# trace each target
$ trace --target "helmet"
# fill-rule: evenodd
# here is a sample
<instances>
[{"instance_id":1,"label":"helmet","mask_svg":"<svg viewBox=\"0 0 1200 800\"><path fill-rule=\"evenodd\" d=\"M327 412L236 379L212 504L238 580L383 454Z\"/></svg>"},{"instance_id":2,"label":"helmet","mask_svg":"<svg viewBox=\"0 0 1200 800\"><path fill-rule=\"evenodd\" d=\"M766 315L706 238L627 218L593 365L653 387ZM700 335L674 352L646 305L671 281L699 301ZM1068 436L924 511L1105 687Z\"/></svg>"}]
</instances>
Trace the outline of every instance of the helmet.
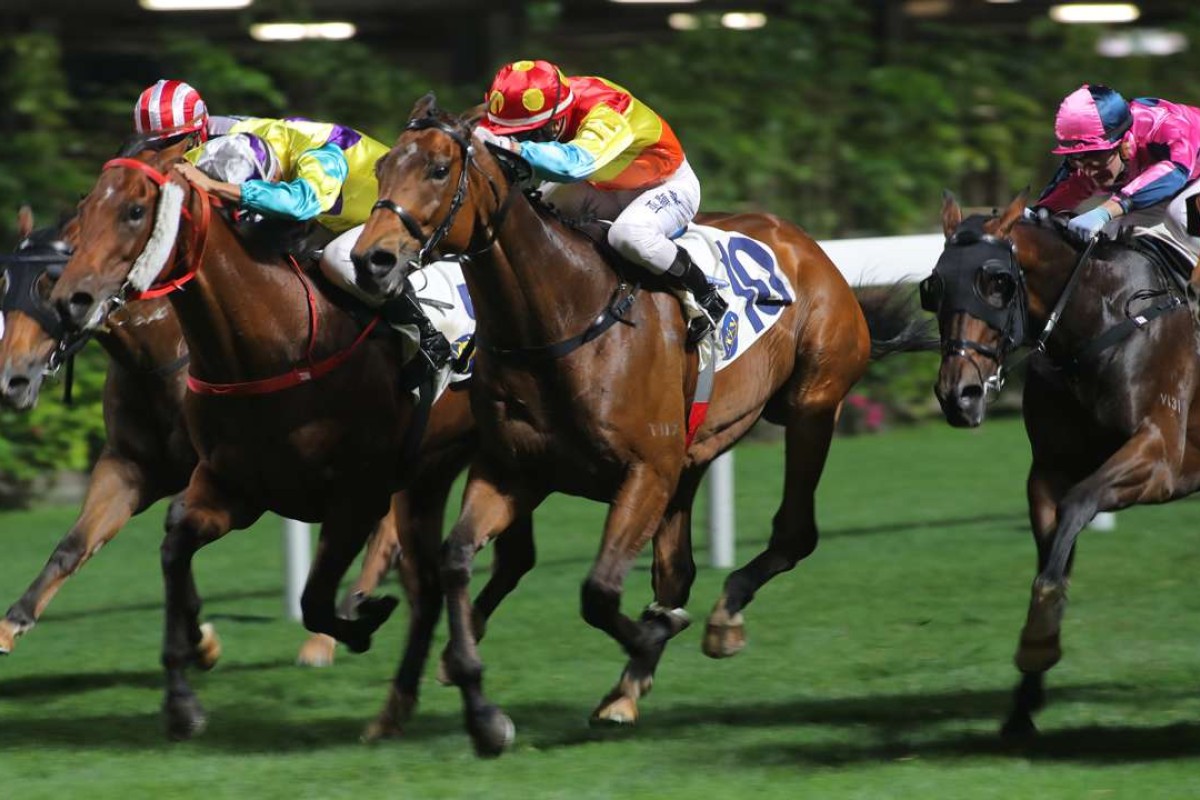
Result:
<instances>
[{"instance_id":1,"label":"helmet","mask_svg":"<svg viewBox=\"0 0 1200 800\"><path fill-rule=\"evenodd\" d=\"M140 134L149 134L169 131L175 133L198 131L205 136L208 117L206 105L196 90L183 81L161 79L141 93L135 105L133 116L135 129Z\"/></svg>"},{"instance_id":2,"label":"helmet","mask_svg":"<svg viewBox=\"0 0 1200 800\"><path fill-rule=\"evenodd\" d=\"M237 133L216 137L206 142L196 160L196 166L207 174L219 180L239 184L249 180L276 181L280 176L280 166L277 156L267 142L260 137L249 133Z\"/></svg>"},{"instance_id":3,"label":"helmet","mask_svg":"<svg viewBox=\"0 0 1200 800\"><path fill-rule=\"evenodd\" d=\"M486 129L502 134L514 134L536 129L552 119L562 118L576 102L569 81L555 65L543 60L521 60L507 65L499 70L485 96L487 116L481 123Z\"/></svg>"},{"instance_id":4,"label":"helmet","mask_svg":"<svg viewBox=\"0 0 1200 800\"><path fill-rule=\"evenodd\" d=\"M1051 151L1055 154L1068 155L1093 151L1109 150L1117 146L1131 127L1133 120L1129 105L1119 93L1105 86L1085 84L1064 99L1059 107L1055 122L1055 133L1059 146Z\"/></svg>"}]
</instances>

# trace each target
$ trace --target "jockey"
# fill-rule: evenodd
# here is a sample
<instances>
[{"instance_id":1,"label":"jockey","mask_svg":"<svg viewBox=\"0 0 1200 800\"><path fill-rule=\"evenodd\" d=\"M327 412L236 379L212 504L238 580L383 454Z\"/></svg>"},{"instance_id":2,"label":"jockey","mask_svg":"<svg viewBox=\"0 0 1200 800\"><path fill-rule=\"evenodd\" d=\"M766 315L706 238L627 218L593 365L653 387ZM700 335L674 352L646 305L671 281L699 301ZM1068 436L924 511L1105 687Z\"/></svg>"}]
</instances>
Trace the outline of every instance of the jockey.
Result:
<instances>
[{"instance_id":1,"label":"jockey","mask_svg":"<svg viewBox=\"0 0 1200 800\"><path fill-rule=\"evenodd\" d=\"M319 265L326 276L342 289L370 304L377 303L358 289L350 254L379 194L373 166L389 147L355 130L334 124L295 119L209 117L203 102L189 85L175 81L160 81L141 94L134 112L139 133L165 132L170 136L189 129L200 131L203 144L186 155L187 161L176 166L177 171L193 184L243 209L271 217L302 221L315 220L336 235L325 247ZM380 306L381 314L393 328L416 326L427 374L439 369L450 359L450 345L425 314L407 281L403 293ZM173 88L171 103L160 96Z\"/></svg>"},{"instance_id":2,"label":"jockey","mask_svg":"<svg viewBox=\"0 0 1200 800\"><path fill-rule=\"evenodd\" d=\"M1070 211L1086 199L1101 194L1108 196L1101 205L1070 220L1067 229L1083 240L1090 240L1115 219L1129 214L1124 223L1157 228L1170 240L1190 251L1193 262L1200 249L1200 215L1193 211L1190 220L1186 200L1200 191L1200 109L1153 98L1137 98L1130 103L1109 87L1086 84L1062 100L1054 127L1059 146L1052 151L1066 158L1036 204L1053 212Z\"/></svg>"},{"instance_id":3,"label":"jockey","mask_svg":"<svg viewBox=\"0 0 1200 800\"><path fill-rule=\"evenodd\" d=\"M700 205L700 185L683 152L681 145L665 120L619 85L599 77L566 77L555 65L543 60L511 62L498 71L486 95L487 115L476 131L482 139L521 155L532 166L536 177L553 185L545 188L545 197L567 214L611 220L607 241L625 257L689 290L706 314L689 324L688 341L696 342L715 329L726 312L726 303L685 250L671 241L691 222Z\"/></svg>"}]
</instances>

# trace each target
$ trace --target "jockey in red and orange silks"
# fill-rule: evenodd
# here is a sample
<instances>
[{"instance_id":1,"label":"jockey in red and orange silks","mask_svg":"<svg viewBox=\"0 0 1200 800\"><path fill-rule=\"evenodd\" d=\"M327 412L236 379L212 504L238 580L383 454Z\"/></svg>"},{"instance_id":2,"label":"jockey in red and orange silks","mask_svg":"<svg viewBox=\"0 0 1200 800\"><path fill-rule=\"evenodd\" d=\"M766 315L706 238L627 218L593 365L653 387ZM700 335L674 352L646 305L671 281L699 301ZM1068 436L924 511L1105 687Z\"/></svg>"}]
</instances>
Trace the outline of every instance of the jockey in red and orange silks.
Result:
<instances>
[{"instance_id":1,"label":"jockey in red and orange silks","mask_svg":"<svg viewBox=\"0 0 1200 800\"><path fill-rule=\"evenodd\" d=\"M656 274L668 276L692 293L709 318L693 321L688 337L694 342L714 329L726 312L725 302L685 251L672 241L692 221L700 206L700 186L674 133L664 119L622 87L601 77L567 77L550 62L525 60L505 65L496 75L486 95L487 115L478 128L480 137L520 154L533 168L536 177L551 184L544 189L545 197L566 213L613 221L607 239L620 254Z\"/></svg>"},{"instance_id":2,"label":"jockey in red and orange silks","mask_svg":"<svg viewBox=\"0 0 1200 800\"><path fill-rule=\"evenodd\" d=\"M1108 196L1101 205L1069 221L1068 228L1082 239L1089 239L1115 219L1129 215L1122 223L1148 228L1160 226L1172 241L1188 247L1193 259L1200 250L1200 221L1194 211L1190 220L1186 200L1200 192L1200 109L1153 98L1138 98L1130 102L1108 87L1086 84L1062 100L1056 120L1055 131L1059 146L1051 151L1066 158L1036 204L1055 212L1072 210L1082 202L1101 193Z\"/></svg>"}]
</instances>

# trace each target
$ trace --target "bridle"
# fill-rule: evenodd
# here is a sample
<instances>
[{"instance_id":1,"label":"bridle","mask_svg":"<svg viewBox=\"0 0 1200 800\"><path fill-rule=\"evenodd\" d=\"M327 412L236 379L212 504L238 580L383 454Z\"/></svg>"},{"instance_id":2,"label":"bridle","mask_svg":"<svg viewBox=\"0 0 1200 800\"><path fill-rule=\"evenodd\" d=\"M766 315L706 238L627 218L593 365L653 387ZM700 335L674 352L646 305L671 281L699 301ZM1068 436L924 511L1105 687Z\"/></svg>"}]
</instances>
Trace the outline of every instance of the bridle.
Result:
<instances>
[{"instance_id":1,"label":"bridle","mask_svg":"<svg viewBox=\"0 0 1200 800\"><path fill-rule=\"evenodd\" d=\"M163 278L146 289L136 290L129 275L113 299L119 305L130 300L150 299L164 296L181 289L195 277L202 264L211 217L211 210L214 200L204 189L190 182L186 182L187 186L200 197L200 211L199 220L194 220L189 209L189 204L185 201L181 208L182 217L191 225L192 235L187 249L190 265L177 278ZM144 175L159 187L160 200L166 186L173 183L171 178L143 161L131 158L114 158L104 164L102 170L118 168L134 169ZM175 263L165 272L168 276L177 270L183 259L174 243ZM156 214L155 228L162 223Z\"/></svg>"},{"instance_id":2,"label":"bridle","mask_svg":"<svg viewBox=\"0 0 1200 800\"><path fill-rule=\"evenodd\" d=\"M475 147L459 130L435 116L429 115L411 120L405 127L404 131L437 130L449 136L459 147L462 159L462 165L455 190L446 216L429 235L425 234L420 223L404 208L390 199L381 198L373 205L372 210L383 209L396 215L410 235L422 245L416 257L408 262L411 269L419 269L435 261L434 253L450 231L465 201L468 189L468 171L473 167L487 179L498 209L492 216L487 241L481 246L462 253L441 253L440 258L464 261L490 249L497 239L500 226L506 216L515 192L510 189L502 202L499 189L493 178L474 161Z\"/></svg>"}]
</instances>

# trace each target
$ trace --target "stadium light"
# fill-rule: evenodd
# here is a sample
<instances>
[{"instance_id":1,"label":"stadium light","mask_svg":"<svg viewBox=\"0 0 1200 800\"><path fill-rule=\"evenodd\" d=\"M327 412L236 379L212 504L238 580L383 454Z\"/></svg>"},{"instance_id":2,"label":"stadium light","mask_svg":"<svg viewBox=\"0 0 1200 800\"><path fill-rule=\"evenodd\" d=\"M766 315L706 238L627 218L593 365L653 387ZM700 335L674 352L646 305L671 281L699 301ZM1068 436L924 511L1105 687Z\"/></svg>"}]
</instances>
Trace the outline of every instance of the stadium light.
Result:
<instances>
[{"instance_id":1,"label":"stadium light","mask_svg":"<svg viewBox=\"0 0 1200 800\"><path fill-rule=\"evenodd\" d=\"M151 11L194 11L217 10L234 10L246 8L252 4L254 0L139 0L139 4L143 9Z\"/></svg>"},{"instance_id":2,"label":"stadium light","mask_svg":"<svg viewBox=\"0 0 1200 800\"><path fill-rule=\"evenodd\" d=\"M669 15L667 21L669 27L675 30L695 30L700 27L701 22L698 16L690 13L677 12Z\"/></svg>"},{"instance_id":3,"label":"stadium light","mask_svg":"<svg viewBox=\"0 0 1200 800\"><path fill-rule=\"evenodd\" d=\"M269 42L275 41L326 40L344 40L352 38L356 32L356 26L350 22L333 21L316 23L286 22L257 23L250 26L250 36L259 41Z\"/></svg>"},{"instance_id":4,"label":"stadium light","mask_svg":"<svg viewBox=\"0 0 1200 800\"><path fill-rule=\"evenodd\" d=\"M721 15L721 25L726 28L737 30L748 30L757 29L765 26L767 19L765 14L758 12L729 12Z\"/></svg>"},{"instance_id":5,"label":"stadium light","mask_svg":"<svg viewBox=\"0 0 1200 800\"><path fill-rule=\"evenodd\" d=\"M658 4L662 5L669 4L694 4L700 0L610 0L610 2L621 4Z\"/></svg>"},{"instance_id":6,"label":"stadium light","mask_svg":"<svg viewBox=\"0 0 1200 800\"><path fill-rule=\"evenodd\" d=\"M1051 19L1059 23L1074 24L1123 23L1134 21L1140 17L1140 8L1134 3L1071 3L1052 6L1049 13Z\"/></svg>"},{"instance_id":7,"label":"stadium light","mask_svg":"<svg viewBox=\"0 0 1200 800\"><path fill-rule=\"evenodd\" d=\"M1135 56L1165 56L1172 55L1188 50L1188 38L1180 32L1157 29L1141 29L1109 33L1101 37L1096 44L1096 52L1100 55L1112 58Z\"/></svg>"}]
</instances>

